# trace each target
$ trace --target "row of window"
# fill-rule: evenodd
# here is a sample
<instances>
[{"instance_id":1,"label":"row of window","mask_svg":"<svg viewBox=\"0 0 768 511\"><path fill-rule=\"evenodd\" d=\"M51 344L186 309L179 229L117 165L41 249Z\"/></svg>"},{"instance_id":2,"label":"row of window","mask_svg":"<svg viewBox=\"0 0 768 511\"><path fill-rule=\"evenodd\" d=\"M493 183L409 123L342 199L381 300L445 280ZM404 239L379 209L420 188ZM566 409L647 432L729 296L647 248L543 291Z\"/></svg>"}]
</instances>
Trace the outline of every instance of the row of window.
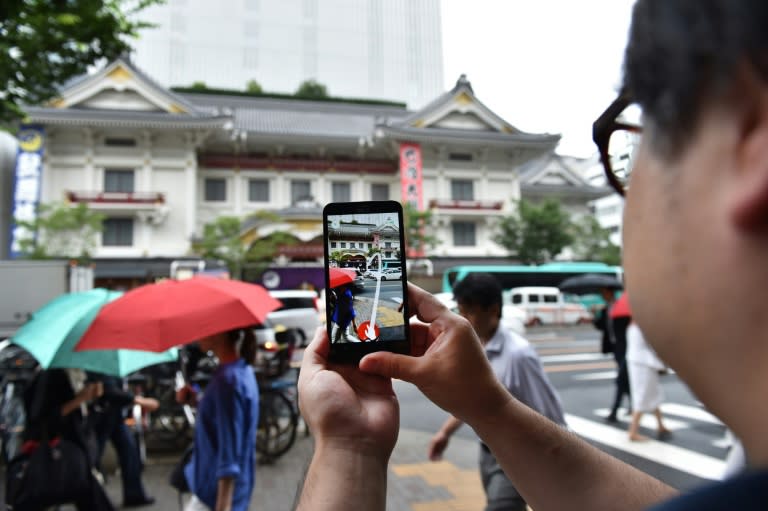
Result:
<instances>
[{"instance_id":1,"label":"row of window","mask_svg":"<svg viewBox=\"0 0 768 511\"><path fill-rule=\"evenodd\" d=\"M226 178L205 178L204 183L204 201L209 202L223 202L227 200ZM248 202L269 202L271 198L271 188L269 179L248 179ZM290 199L292 203L312 196L311 181L302 179L290 180ZM331 183L331 202L351 202L351 182L343 181L336 181ZM383 183L371 183L370 188L371 200L389 200L389 184Z\"/></svg>"},{"instance_id":2,"label":"row of window","mask_svg":"<svg viewBox=\"0 0 768 511\"><path fill-rule=\"evenodd\" d=\"M372 243L356 242L337 242L333 241L329 244L331 248L369 249L373 247ZM393 247L391 242L384 242L384 248L388 249Z\"/></svg>"},{"instance_id":3,"label":"row of window","mask_svg":"<svg viewBox=\"0 0 768 511\"><path fill-rule=\"evenodd\" d=\"M106 169L104 175L104 192L132 193L135 191L134 170L118 170ZM208 202L223 202L227 200L226 178L206 178L204 182L204 200ZM266 179L248 179L248 202L270 202L271 198L270 181ZM474 183L470 180L453 179L451 183L451 200L474 200ZM331 185L331 201L336 202L351 202L351 182L341 181L333 181ZM297 179L290 182L291 203L301 199L312 196L310 180ZM371 183L371 200L389 200L389 184L383 183Z\"/></svg>"},{"instance_id":4,"label":"row of window","mask_svg":"<svg viewBox=\"0 0 768 511\"><path fill-rule=\"evenodd\" d=\"M133 230L134 223L132 218L110 218L105 220L103 225L102 246L133 246ZM476 224L472 222L460 221L454 221L452 224L453 246L476 246ZM339 242L339 248L347 248L372 249L372 243L354 242ZM393 248L391 242L385 242L384 247L385 249ZM331 248L337 248L337 242L331 242Z\"/></svg>"}]
</instances>

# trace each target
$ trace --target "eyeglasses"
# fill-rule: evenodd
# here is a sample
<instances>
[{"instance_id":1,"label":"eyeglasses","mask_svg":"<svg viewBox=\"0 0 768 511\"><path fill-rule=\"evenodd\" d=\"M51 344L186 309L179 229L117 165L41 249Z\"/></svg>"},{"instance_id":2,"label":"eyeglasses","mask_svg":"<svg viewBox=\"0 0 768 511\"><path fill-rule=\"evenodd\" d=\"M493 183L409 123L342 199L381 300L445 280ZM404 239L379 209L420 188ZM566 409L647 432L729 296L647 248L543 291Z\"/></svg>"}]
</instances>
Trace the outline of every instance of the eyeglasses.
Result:
<instances>
[{"instance_id":1,"label":"eyeglasses","mask_svg":"<svg viewBox=\"0 0 768 511\"><path fill-rule=\"evenodd\" d=\"M628 187L629 179L632 169L634 151L642 130L640 123L627 122L625 113L634 103L627 92L622 92L598 118L593 124L593 140L597 146L608 182L620 196L624 196Z\"/></svg>"}]
</instances>

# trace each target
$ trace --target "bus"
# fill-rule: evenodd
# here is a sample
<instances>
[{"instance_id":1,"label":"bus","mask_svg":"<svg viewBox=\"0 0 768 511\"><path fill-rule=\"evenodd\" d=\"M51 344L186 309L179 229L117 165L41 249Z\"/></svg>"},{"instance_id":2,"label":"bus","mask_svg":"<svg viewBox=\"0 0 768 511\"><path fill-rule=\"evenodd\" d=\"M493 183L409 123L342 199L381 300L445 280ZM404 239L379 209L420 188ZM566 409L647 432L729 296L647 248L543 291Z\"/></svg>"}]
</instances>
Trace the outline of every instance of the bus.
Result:
<instances>
[{"instance_id":1,"label":"bus","mask_svg":"<svg viewBox=\"0 0 768 511\"><path fill-rule=\"evenodd\" d=\"M539 265L477 265L457 266L446 269L443 274L442 281L442 292L451 292L454 284L471 273L488 273L494 276L505 290L516 287L539 286L551 286L556 287L567 278L587 273L609 274L623 282L623 269L619 266L613 266L597 262L556 262ZM596 295L588 295L580 298L579 302L590 308L604 303L602 298Z\"/></svg>"}]
</instances>

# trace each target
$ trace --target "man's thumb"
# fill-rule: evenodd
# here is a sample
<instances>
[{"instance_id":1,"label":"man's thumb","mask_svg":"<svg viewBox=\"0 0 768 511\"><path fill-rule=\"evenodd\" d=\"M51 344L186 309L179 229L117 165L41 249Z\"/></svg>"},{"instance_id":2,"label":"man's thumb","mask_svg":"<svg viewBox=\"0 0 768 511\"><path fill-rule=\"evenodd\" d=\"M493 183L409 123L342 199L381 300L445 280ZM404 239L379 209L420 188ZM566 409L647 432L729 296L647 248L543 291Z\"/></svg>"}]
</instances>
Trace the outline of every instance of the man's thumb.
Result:
<instances>
[{"instance_id":1,"label":"man's thumb","mask_svg":"<svg viewBox=\"0 0 768 511\"><path fill-rule=\"evenodd\" d=\"M418 361L415 357L382 351L372 353L365 356L360 362L359 369L364 372L402 380L412 382L415 366Z\"/></svg>"}]
</instances>

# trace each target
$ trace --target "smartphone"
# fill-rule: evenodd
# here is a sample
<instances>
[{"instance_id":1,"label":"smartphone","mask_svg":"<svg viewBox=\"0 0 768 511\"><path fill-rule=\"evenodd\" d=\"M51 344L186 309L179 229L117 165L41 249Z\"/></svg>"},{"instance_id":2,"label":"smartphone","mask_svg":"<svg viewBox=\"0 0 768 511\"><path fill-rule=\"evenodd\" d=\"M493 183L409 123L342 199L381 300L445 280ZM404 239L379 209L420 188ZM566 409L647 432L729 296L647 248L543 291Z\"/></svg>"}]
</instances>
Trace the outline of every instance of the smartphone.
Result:
<instances>
[{"instance_id":1,"label":"smartphone","mask_svg":"<svg viewBox=\"0 0 768 511\"><path fill-rule=\"evenodd\" d=\"M326 323L331 344L329 361L343 363L357 363L364 355L376 351L387 351L410 354L410 340L408 322L407 280L402 206L397 201L367 201L360 202L328 203L323 210L324 252L324 264L326 291Z\"/></svg>"}]
</instances>

